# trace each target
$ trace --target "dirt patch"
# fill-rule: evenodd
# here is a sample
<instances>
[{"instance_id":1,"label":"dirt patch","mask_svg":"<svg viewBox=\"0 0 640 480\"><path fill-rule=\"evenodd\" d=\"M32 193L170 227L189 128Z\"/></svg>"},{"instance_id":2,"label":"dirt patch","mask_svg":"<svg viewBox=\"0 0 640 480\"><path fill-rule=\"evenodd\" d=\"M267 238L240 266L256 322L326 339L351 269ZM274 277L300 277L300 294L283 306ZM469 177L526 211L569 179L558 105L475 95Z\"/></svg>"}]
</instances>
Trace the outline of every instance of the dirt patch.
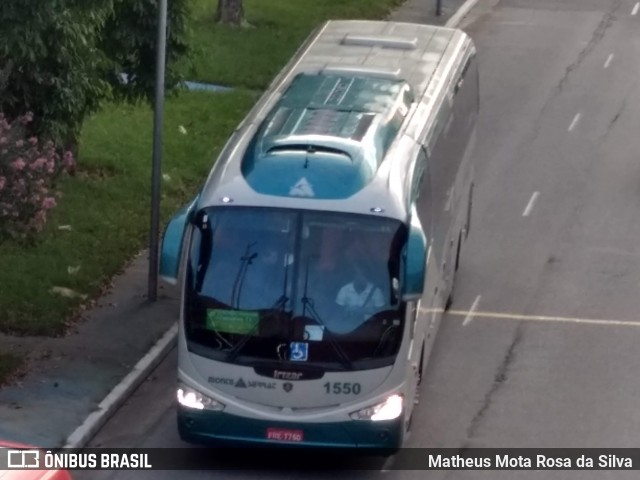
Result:
<instances>
[{"instance_id":1,"label":"dirt patch","mask_svg":"<svg viewBox=\"0 0 640 480\"><path fill-rule=\"evenodd\" d=\"M0 387L10 384L15 383L26 374L25 362L22 357L13 353L2 353L0 356Z\"/></svg>"}]
</instances>

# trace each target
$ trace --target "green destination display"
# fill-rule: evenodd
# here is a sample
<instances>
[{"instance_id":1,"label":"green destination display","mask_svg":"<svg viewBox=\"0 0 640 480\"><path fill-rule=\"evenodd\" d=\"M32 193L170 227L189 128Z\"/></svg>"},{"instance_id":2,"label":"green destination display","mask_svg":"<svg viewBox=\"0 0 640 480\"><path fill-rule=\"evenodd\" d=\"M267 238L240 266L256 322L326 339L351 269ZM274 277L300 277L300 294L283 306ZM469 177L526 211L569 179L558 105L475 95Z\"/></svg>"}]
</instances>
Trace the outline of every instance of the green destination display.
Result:
<instances>
[{"instance_id":1,"label":"green destination display","mask_svg":"<svg viewBox=\"0 0 640 480\"><path fill-rule=\"evenodd\" d=\"M239 311L220 309L207 309L206 329L217 331L221 333L242 334L247 334L256 329L259 321L259 314L255 312Z\"/></svg>"}]
</instances>

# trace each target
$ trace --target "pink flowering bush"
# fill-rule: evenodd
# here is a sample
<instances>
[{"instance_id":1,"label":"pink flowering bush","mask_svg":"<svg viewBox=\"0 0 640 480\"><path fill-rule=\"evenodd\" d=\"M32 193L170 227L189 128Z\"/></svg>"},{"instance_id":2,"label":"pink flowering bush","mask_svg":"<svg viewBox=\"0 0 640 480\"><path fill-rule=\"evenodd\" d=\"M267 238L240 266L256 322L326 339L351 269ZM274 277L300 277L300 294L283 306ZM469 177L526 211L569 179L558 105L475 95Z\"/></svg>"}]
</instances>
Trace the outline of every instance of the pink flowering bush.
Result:
<instances>
[{"instance_id":1,"label":"pink flowering bush","mask_svg":"<svg viewBox=\"0 0 640 480\"><path fill-rule=\"evenodd\" d=\"M42 230L46 222L48 212L56 206L57 199L60 195L55 189L56 181L60 174L71 171L75 166L75 161L71 152L58 153L51 141L41 145L38 139L28 135L28 125L33 119L31 112L10 122L0 112L0 238L29 239Z\"/></svg>"}]
</instances>

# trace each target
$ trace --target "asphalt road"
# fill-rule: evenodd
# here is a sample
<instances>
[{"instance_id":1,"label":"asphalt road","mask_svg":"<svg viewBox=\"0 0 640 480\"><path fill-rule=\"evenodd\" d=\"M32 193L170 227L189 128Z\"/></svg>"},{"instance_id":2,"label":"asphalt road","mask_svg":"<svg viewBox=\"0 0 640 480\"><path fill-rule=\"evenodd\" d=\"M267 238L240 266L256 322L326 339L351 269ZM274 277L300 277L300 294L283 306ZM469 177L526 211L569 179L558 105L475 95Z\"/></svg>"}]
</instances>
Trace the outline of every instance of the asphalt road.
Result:
<instances>
[{"instance_id":1,"label":"asphalt road","mask_svg":"<svg viewBox=\"0 0 640 480\"><path fill-rule=\"evenodd\" d=\"M640 13L632 14L637 0L503 0L464 28L474 37L479 50L482 100L477 155L477 191L472 232L463 254L453 311L443 322L425 381L409 447L638 447L640 440L640 223ZM91 445L118 447L182 447L174 425L175 357L173 353L99 434ZM382 475L398 480L429 479L612 479L637 478L630 472L535 472L394 471L358 473L365 478ZM179 478L287 478L294 473L266 472L179 472ZM75 472L78 479L174 478L178 472ZM473 304L475 315L464 322Z\"/></svg>"}]
</instances>

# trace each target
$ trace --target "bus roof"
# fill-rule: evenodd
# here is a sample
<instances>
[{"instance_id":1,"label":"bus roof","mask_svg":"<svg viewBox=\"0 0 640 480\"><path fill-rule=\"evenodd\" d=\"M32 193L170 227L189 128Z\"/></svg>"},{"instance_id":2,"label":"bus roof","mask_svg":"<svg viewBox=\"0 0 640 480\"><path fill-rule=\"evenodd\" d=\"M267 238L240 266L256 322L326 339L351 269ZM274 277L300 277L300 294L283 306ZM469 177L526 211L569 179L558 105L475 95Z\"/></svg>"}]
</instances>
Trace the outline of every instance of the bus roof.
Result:
<instances>
[{"instance_id":1,"label":"bus roof","mask_svg":"<svg viewBox=\"0 0 640 480\"><path fill-rule=\"evenodd\" d=\"M225 146L202 191L198 203L199 207L226 204L318 209L365 213L378 212L395 218L406 219L408 186L406 180L412 169L406 162L416 156L411 153L417 146L411 138L420 135L444 90L453 63L468 42L468 37L459 30L427 25L373 21L328 21L313 34L280 73Z\"/></svg>"}]
</instances>

